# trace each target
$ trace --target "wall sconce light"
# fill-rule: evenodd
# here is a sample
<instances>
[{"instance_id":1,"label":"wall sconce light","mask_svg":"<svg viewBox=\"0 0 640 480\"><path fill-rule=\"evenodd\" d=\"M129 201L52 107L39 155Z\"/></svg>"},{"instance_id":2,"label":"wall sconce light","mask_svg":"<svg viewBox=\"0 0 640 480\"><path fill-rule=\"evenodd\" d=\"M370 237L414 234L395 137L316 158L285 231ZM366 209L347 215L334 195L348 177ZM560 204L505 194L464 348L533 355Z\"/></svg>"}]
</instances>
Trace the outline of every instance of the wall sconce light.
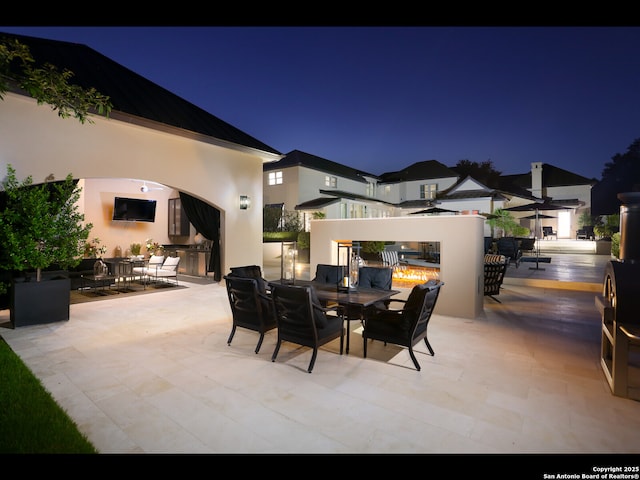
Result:
<instances>
[{"instance_id":1,"label":"wall sconce light","mask_svg":"<svg viewBox=\"0 0 640 480\"><path fill-rule=\"evenodd\" d=\"M249 196L245 195L240 195L240 209L245 210L249 208L251 202Z\"/></svg>"}]
</instances>

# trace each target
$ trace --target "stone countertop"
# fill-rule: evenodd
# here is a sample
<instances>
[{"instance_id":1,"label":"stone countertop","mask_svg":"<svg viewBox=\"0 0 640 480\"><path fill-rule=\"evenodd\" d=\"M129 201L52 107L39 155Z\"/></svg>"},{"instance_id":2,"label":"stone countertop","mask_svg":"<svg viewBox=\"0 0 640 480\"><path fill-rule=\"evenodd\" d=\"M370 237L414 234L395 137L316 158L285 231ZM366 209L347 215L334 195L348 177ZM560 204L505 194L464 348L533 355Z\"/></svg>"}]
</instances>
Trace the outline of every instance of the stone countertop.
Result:
<instances>
[{"instance_id":1,"label":"stone countertop","mask_svg":"<svg viewBox=\"0 0 640 480\"><path fill-rule=\"evenodd\" d=\"M182 250L193 251L206 252L210 252L210 248L206 248L205 246L200 246L193 244L195 245L164 245L164 249L167 250Z\"/></svg>"}]
</instances>

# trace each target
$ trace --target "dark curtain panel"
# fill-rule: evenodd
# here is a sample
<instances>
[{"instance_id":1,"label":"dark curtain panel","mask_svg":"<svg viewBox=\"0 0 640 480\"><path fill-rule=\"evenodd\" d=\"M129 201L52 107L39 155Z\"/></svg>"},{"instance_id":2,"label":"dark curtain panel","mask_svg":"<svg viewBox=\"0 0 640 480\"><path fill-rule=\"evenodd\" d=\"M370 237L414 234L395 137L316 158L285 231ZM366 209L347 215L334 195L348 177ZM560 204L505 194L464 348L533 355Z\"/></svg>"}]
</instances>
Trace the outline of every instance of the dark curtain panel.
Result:
<instances>
[{"instance_id":1,"label":"dark curtain panel","mask_svg":"<svg viewBox=\"0 0 640 480\"><path fill-rule=\"evenodd\" d=\"M190 222L196 229L200 233L207 239L212 241L211 252L209 264L207 271L213 273L215 281L220 281L222 278L220 262L220 211L202 201L180 191L180 197L182 205Z\"/></svg>"}]
</instances>

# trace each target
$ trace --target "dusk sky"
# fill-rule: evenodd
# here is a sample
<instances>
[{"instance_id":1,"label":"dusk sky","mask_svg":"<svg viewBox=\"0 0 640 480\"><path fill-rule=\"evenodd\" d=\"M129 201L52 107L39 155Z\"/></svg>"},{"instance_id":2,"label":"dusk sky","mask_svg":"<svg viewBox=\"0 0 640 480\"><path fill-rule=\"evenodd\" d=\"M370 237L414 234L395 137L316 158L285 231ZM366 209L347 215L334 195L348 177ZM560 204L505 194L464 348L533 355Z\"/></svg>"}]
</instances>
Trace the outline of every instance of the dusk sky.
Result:
<instances>
[{"instance_id":1,"label":"dusk sky","mask_svg":"<svg viewBox=\"0 0 640 480\"><path fill-rule=\"evenodd\" d=\"M84 44L196 105L285 154L296 149L377 175L403 168L420 161L437 160L450 168L463 159L479 162L491 160L495 168L505 174L527 173L533 161L542 161L590 178L600 179L603 167L616 153L623 153L640 134L640 27L31 27L0 27L0 31Z\"/></svg>"}]
</instances>

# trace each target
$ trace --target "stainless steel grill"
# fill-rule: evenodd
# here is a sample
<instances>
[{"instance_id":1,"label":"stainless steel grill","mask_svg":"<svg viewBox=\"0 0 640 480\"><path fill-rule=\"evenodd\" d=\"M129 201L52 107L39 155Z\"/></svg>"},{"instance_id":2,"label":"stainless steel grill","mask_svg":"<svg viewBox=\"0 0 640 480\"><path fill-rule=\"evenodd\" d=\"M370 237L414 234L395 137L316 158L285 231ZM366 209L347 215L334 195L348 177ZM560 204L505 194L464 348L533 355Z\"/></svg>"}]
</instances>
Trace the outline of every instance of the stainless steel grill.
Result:
<instances>
[{"instance_id":1,"label":"stainless steel grill","mask_svg":"<svg viewBox=\"0 0 640 480\"><path fill-rule=\"evenodd\" d=\"M621 202L620 229L621 234L620 247L620 261L609 261L605 268L602 295L595 298L596 305L602 316L602 334L601 365L614 395L640 400L640 192L618 193Z\"/></svg>"}]
</instances>

